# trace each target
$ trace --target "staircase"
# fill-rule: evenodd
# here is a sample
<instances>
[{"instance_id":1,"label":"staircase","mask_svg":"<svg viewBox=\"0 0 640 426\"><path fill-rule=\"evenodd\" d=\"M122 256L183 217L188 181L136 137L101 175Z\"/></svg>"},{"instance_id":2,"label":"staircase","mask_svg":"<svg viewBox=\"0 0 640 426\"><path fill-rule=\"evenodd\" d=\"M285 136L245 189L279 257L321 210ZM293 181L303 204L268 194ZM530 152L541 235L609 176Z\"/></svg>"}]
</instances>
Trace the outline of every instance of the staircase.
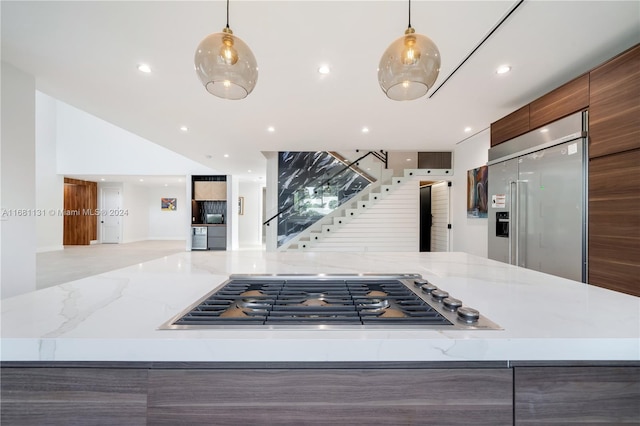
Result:
<instances>
[{"instance_id":1,"label":"staircase","mask_svg":"<svg viewBox=\"0 0 640 426\"><path fill-rule=\"evenodd\" d=\"M375 183L286 243L279 247L278 251L419 251L419 194L420 170L407 169L402 177L392 177L393 171L389 169L383 184Z\"/></svg>"}]
</instances>

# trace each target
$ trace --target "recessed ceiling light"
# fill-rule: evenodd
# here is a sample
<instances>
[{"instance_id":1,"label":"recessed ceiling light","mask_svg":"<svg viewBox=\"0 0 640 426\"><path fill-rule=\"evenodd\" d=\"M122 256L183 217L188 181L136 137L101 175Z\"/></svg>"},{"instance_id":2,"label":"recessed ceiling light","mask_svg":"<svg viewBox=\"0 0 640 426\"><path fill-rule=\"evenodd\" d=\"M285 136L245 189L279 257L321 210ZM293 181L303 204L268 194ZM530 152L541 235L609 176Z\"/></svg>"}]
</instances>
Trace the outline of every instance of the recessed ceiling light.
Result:
<instances>
[{"instance_id":1,"label":"recessed ceiling light","mask_svg":"<svg viewBox=\"0 0 640 426\"><path fill-rule=\"evenodd\" d=\"M275 130L276 129L272 126L269 126L267 129L268 132L274 132Z\"/></svg>"},{"instance_id":2,"label":"recessed ceiling light","mask_svg":"<svg viewBox=\"0 0 640 426\"><path fill-rule=\"evenodd\" d=\"M182 182L182 179L180 178L179 177L178 182Z\"/></svg>"},{"instance_id":3,"label":"recessed ceiling light","mask_svg":"<svg viewBox=\"0 0 640 426\"><path fill-rule=\"evenodd\" d=\"M470 127L465 127L464 130L464 132L468 133L469 132L473 129Z\"/></svg>"},{"instance_id":4,"label":"recessed ceiling light","mask_svg":"<svg viewBox=\"0 0 640 426\"><path fill-rule=\"evenodd\" d=\"M251 173L253 171L249 169L248 172L249 173Z\"/></svg>"},{"instance_id":5,"label":"recessed ceiling light","mask_svg":"<svg viewBox=\"0 0 640 426\"><path fill-rule=\"evenodd\" d=\"M545 133L549 131L549 130L548 128L544 128L540 130L541 133Z\"/></svg>"},{"instance_id":6,"label":"recessed ceiling light","mask_svg":"<svg viewBox=\"0 0 640 426\"><path fill-rule=\"evenodd\" d=\"M227 158L230 156L227 154L222 155L225 157L223 158Z\"/></svg>"},{"instance_id":7,"label":"recessed ceiling light","mask_svg":"<svg viewBox=\"0 0 640 426\"><path fill-rule=\"evenodd\" d=\"M321 74L326 75L330 73L330 67L327 65L322 65L318 68L318 72Z\"/></svg>"},{"instance_id":8,"label":"recessed ceiling light","mask_svg":"<svg viewBox=\"0 0 640 426\"><path fill-rule=\"evenodd\" d=\"M143 182L145 180L143 179L139 179L140 182Z\"/></svg>"},{"instance_id":9,"label":"recessed ceiling light","mask_svg":"<svg viewBox=\"0 0 640 426\"><path fill-rule=\"evenodd\" d=\"M507 73L511 70L511 66L507 65L501 65L496 69L496 73L499 74L503 74Z\"/></svg>"},{"instance_id":10,"label":"recessed ceiling light","mask_svg":"<svg viewBox=\"0 0 640 426\"><path fill-rule=\"evenodd\" d=\"M180 127L180 130L184 132L188 132L188 127L183 125L183 126Z\"/></svg>"},{"instance_id":11,"label":"recessed ceiling light","mask_svg":"<svg viewBox=\"0 0 640 426\"><path fill-rule=\"evenodd\" d=\"M362 128L362 133L367 133L369 132L369 128L365 127Z\"/></svg>"},{"instance_id":12,"label":"recessed ceiling light","mask_svg":"<svg viewBox=\"0 0 640 426\"><path fill-rule=\"evenodd\" d=\"M168 184L165 183L164 186L167 187L168 187Z\"/></svg>"},{"instance_id":13,"label":"recessed ceiling light","mask_svg":"<svg viewBox=\"0 0 640 426\"><path fill-rule=\"evenodd\" d=\"M139 64L138 67L137 67L140 72L146 73L150 73L151 71L151 69L149 65L147 64Z\"/></svg>"}]
</instances>

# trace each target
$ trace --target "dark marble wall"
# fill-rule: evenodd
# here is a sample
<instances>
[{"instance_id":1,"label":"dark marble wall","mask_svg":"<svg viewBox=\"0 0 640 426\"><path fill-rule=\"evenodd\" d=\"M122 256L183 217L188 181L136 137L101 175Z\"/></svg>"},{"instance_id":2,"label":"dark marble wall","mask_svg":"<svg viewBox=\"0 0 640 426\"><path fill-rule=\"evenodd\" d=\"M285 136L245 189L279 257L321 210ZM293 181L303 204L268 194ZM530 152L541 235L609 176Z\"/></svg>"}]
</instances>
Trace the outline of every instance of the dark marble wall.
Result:
<instances>
[{"instance_id":1,"label":"dark marble wall","mask_svg":"<svg viewBox=\"0 0 640 426\"><path fill-rule=\"evenodd\" d=\"M279 211L283 211L278 220L278 246L284 243L368 186L370 182L359 174L348 168L341 162L326 152L287 152L279 152L278 177L278 199Z\"/></svg>"}]
</instances>

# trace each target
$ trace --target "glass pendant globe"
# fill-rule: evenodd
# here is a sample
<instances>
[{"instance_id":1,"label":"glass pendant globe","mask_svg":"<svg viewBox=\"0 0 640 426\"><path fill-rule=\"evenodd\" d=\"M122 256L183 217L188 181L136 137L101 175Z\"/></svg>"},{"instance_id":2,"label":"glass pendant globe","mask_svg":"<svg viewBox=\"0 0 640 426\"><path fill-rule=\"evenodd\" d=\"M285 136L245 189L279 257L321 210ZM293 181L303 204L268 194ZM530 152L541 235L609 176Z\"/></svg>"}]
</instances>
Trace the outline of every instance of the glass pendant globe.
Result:
<instances>
[{"instance_id":1,"label":"glass pendant globe","mask_svg":"<svg viewBox=\"0 0 640 426\"><path fill-rule=\"evenodd\" d=\"M433 85L438 76L441 62L439 50L433 41L424 35L418 34L410 27L403 36L394 41L386 50L381 58L378 70L378 78L381 88L390 99L397 100L413 100L425 95Z\"/></svg>"},{"instance_id":2,"label":"glass pendant globe","mask_svg":"<svg viewBox=\"0 0 640 426\"><path fill-rule=\"evenodd\" d=\"M256 59L248 46L229 29L225 28L222 33L213 33L203 39L196 49L194 63L198 77L209 93L221 98L235 100L243 99L251 93L257 83L258 71Z\"/></svg>"}]
</instances>

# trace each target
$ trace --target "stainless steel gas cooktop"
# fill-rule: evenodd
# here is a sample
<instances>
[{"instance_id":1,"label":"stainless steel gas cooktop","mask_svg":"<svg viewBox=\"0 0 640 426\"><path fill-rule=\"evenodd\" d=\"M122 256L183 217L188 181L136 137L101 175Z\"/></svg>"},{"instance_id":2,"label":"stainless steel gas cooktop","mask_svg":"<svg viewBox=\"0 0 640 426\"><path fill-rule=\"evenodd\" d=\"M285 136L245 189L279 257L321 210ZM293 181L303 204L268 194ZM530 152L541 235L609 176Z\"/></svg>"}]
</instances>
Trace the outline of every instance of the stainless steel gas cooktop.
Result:
<instances>
[{"instance_id":1,"label":"stainless steel gas cooktop","mask_svg":"<svg viewBox=\"0 0 640 426\"><path fill-rule=\"evenodd\" d=\"M351 329L356 328L467 329L492 330L501 328L473 309L416 274L356 274L350 275L231 275L227 281L160 327L160 329L209 329L232 328L269 329L282 328Z\"/></svg>"}]
</instances>

